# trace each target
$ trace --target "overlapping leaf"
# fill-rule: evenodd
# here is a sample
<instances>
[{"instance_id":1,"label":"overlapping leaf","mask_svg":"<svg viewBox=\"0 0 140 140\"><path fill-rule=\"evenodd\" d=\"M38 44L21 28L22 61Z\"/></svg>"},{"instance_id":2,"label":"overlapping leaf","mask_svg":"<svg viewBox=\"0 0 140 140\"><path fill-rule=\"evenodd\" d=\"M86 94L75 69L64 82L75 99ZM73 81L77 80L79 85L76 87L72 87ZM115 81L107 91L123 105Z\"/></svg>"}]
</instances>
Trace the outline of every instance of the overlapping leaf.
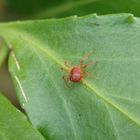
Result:
<instances>
[{"instance_id":1,"label":"overlapping leaf","mask_svg":"<svg viewBox=\"0 0 140 140\"><path fill-rule=\"evenodd\" d=\"M140 2L137 0L92 0L60 0L62 1L54 0L39 0L41 1L35 0L26 0L22 1L16 0L6 0L5 5L6 8L2 8L4 9L8 9L9 13L8 14L5 18L10 18L14 19L17 18L17 15L15 18L15 14L18 15L18 18L26 18L24 17L37 18L64 17L73 15L77 14L78 15L85 15L91 13L103 14L122 13L132 13L136 16L140 16L140 12L139 8L140 6ZM5 16L7 13L7 11L5 11ZM10 14L14 13L14 15L13 16Z\"/></svg>"},{"instance_id":2,"label":"overlapping leaf","mask_svg":"<svg viewBox=\"0 0 140 140\"><path fill-rule=\"evenodd\" d=\"M6 44L2 38L0 36L0 66L2 64L5 59L8 52L8 48L7 48Z\"/></svg>"},{"instance_id":3,"label":"overlapping leaf","mask_svg":"<svg viewBox=\"0 0 140 140\"><path fill-rule=\"evenodd\" d=\"M28 140L45 140L38 131L31 126L27 120L27 118L18 110L12 105L1 95L0 96L0 140Z\"/></svg>"}]
</instances>

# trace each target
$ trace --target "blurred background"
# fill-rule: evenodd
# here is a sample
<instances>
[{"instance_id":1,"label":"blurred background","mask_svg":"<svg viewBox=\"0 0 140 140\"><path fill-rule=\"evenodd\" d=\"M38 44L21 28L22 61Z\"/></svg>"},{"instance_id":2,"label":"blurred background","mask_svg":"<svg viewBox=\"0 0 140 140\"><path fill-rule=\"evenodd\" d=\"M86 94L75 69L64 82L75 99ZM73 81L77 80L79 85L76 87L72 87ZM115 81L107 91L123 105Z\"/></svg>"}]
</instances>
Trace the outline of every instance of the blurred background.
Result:
<instances>
[{"instance_id":1,"label":"blurred background","mask_svg":"<svg viewBox=\"0 0 140 140\"><path fill-rule=\"evenodd\" d=\"M57 18L61 18L69 16L76 15L81 16L93 13L97 13L99 15L109 14L116 13L131 13L138 17L140 16L140 1L138 0L0 0L0 22L7 22L19 20L25 20L42 19ZM16 98L15 90L14 90L12 82L11 77L8 71L8 60L9 52L5 51L1 44L0 45L0 91L3 92L6 97L16 106L20 109L21 109L19 104Z\"/></svg>"}]
</instances>

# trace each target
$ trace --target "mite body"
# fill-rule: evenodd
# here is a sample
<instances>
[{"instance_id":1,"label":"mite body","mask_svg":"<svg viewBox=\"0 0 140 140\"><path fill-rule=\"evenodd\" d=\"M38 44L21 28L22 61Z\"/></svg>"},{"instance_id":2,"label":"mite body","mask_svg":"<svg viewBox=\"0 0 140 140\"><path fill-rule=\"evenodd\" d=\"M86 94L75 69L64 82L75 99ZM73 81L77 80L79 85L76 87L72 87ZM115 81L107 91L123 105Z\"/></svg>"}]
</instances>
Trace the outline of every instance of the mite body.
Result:
<instances>
[{"instance_id":1,"label":"mite body","mask_svg":"<svg viewBox=\"0 0 140 140\"><path fill-rule=\"evenodd\" d=\"M70 77L69 78L71 82L80 82L81 78L82 80L83 74L82 69L79 67L73 67L70 72Z\"/></svg>"},{"instance_id":2,"label":"mite body","mask_svg":"<svg viewBox=\"0 0 140 140\"><path fill-rule=\"evenodd\" d=\"M68 73L66 74L62 77L65 82L67 83L71 82L76 83L80 82L82 79L83 78L86 76L91 76L90 73L86 72L86 68L90 66L91 65L95 64L96 62L97 61L92 61L85 65L84 66L84 61L88 59L89 55L93 54L92 53L91 51L85 55L80 62L80 64L78 65L73 66L75 67L71 67L67 61L65 61L65 66L68 68L60 68L64 71Z\"/></svg>"}]
</instances>

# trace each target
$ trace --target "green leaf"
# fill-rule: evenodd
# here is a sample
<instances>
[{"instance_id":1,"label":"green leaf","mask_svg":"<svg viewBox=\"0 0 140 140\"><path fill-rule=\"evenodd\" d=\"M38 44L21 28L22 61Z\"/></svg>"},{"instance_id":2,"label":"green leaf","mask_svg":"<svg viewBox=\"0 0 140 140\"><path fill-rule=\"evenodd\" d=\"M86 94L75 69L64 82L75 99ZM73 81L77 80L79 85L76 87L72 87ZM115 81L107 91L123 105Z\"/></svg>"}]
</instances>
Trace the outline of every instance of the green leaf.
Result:
<instances>
[{"instance_id":1,"label":"green leaf","mask_svg":"<svg viewBox=\"0 0 140 140\"><path fill-rule=\"evenodd\" d=\"M84 15L92 13L103 14L121 13L132 13L136 16L140 16L140 11L139 6L140 8L140 2L137 0L101 0L71 0L67 1L63 1L58 3L60 4L55 4L57 3L53 2L54 5L50 6L50 8L46 8L46 10L43 9L42 12L39 12L39 10L36 14L36 18L54 17L63 17L73 15Z\"/></svg>"},{"instance_id":2,"label":"green leaf","mask_svg":"<svg viewBox=\"0 0 140 140\"><path fill-rule=\"evenodd\" d=\"M8 49L6 44L2 38L0 36L0 66L2 64L6 57L8 53Z\"/></svg>"},{"instance_id":3,"label":"green leaf","mask_svg":"<svg viewBox=\"0 0 140 140\"><path fill-rule=\"evenodd\" d=\"M26 111L30 120L35 127L39 129L42 134L50 140L140 140L140 71L140 63L139 59L140 53L140 19L134 17L130 14L118 14L116 15L98 16L94 15L90 15L83 17L75 17L77 16L56 20L48 20L17 22L6 23L0 24L0 32L8 43L13 47L9 62L9 68L13 78L18 97L22 106ZM61 66L65 68L64 61L69 61L72 67L73 66L77 65L84 55L90 51L94 52L85 63L85 64L91 61L98 61L96 65L91 66L86 70L96 78L94 78L85 76L81 83L72 83L69 89L61 77L66 73L61 70Z\"/></svg>"},{"instance_id":4,"label":"green leaf","mask_svg":"<svg viewBox=\"0 0 140 140\"><path fill-rule=\"evenodd\" d=\"M9 12L7 16L8 18L10 14L12 17L10 17L14 19L28 18L35 18L62 17L73 15L85 15L91 13L103 14L122 13L132 13L136 16L140 16L140 2L137 0L92 0L60 0L62 1L54 0L29 0L20 1L18 0L5 0L7 1L6 3L7 9L10 9L10 13ZM11 14L11 10L13 14L14 12L13 16ZM15 14L17 15L19 16L15 16Z\"/></svg>"},{"instance_id":5,"label":"green leaf","mask_svg":"<svg viewBox=\"0 0 140 140\"><path fill-rule=\"evenodd\" d=\"M63 0L59 1L55 0L39 0L41 1L36 0L32 0L28 1L29 0L20 1L16 0L10 1L11 0L6 0L7 2L5 4L8 8L14 12L18 13L18 12L22 14L31 14L28 12L36 12L42 9L47 9L51 7L52 7L65 3L72 2L72 0Z\"/></svg>"},{"instance_id":6,"label":"green leaf","mask_svg":"<svg viewBox=\"0 0 140 140\"><path fill-rule=\"evenodd\" d=\"M38 131L31 126L28 122L26 117L10 103L9 102L7 99L0 94L0 140L28 140L45 140Z\"/></svg>"}]
</instances>

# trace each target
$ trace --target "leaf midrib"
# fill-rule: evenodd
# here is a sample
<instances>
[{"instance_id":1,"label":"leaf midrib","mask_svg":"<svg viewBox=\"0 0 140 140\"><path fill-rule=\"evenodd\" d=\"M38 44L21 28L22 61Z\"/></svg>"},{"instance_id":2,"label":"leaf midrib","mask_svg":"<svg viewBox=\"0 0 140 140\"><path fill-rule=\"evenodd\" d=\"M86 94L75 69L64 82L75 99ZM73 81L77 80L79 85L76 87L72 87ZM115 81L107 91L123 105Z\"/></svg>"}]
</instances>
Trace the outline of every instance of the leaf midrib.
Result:
<instances>
[{"instance_id":1,"label":"leaf midrib","mask_svg":"<svg viewBox=\"0 0 140 140\"><path fill-rule=\"evenodd\" d=\"M37 38L33 37L30 36L30 34L22 31L20 31L16 29L12 30L14 29L8 29L8 36L10 32L13 34L17 35L17 37L19 33L21 37L22 36L24 39L25 40L34 46L36 46L37 50L38 49L47 55L54 61L59 65L62 67L66 68L66 66L62 63L63 61L59 58L61 57L55 57L54 53L55 55L55 53L50 50L48 49L50 48L44 47L48 45L45 45L38 40ZM84 79L82 80L83 84L85 84L92 92L92 94L94 94L104 101L106 103L110 105L118 111L125 116L134 123L140 127L140 122L133 119L134 118L125 111L119 107L114 103L111 101L106 97L101 94L102 92L94 85L90 83ZM5 34L7 36L6 32L4 32L5 30L3 31L3 35ZM40 46L45 46L43 47L38 47ZM33 48L32 45L31 47Z\"/></svg>"},{"instance_id":2,"label":"leaf midrib","mask_svg":"<svg viewBox=\"0 0 140 140\"><path fill-rule=\"evenodd\" d=\"M69 119L70 122L71 128L73 132L73 135L74 135L74 140L77 140L78 137L79 137L76 132L75 126L72 119L71 119L72 117L71 117L71 112L69 111L69 108L66 105L63 105L64 109ZM45 66L45 64L44 61L42 61L42 58L39 56L38 52L34 49L34 47L31 47L33 51L34 50L35 53L39 58L41 62L41 61L43 66ZM63 100L63 102L65 102L66 103L65 98L63 98L63 96L61 94L57 94L60 99ZM56 84L53 81L55 80L52 80L52 78L51 78L51 80L55 86L57 88ZM45 69L46 72L49 73L47 70L47 69ZM57 60L57 59L56 59ZM52 77L52 76L51 77Z\"/></svg>"},{"instance_id":3,"label":"leaf midrib","mask_svg":"<svg viewBox=\"0 0 140 140\"><path fill-rule=\"evenodd\" d=\"M92 84L92 85L84 79L83 78L83 83L87 85L87 86L90 90L94 91L94 92L96 95L98 97L104 101L106 101L104 102L110 105L115 108L115 109L121 113L134 123L138 125L140 128L140 122L137 121L133 119L134 118L130 116L132 115L130 115L125 111L111 101L107 98L100 93L102 93L96 86Z\"/></svg>"}]
</instances>

